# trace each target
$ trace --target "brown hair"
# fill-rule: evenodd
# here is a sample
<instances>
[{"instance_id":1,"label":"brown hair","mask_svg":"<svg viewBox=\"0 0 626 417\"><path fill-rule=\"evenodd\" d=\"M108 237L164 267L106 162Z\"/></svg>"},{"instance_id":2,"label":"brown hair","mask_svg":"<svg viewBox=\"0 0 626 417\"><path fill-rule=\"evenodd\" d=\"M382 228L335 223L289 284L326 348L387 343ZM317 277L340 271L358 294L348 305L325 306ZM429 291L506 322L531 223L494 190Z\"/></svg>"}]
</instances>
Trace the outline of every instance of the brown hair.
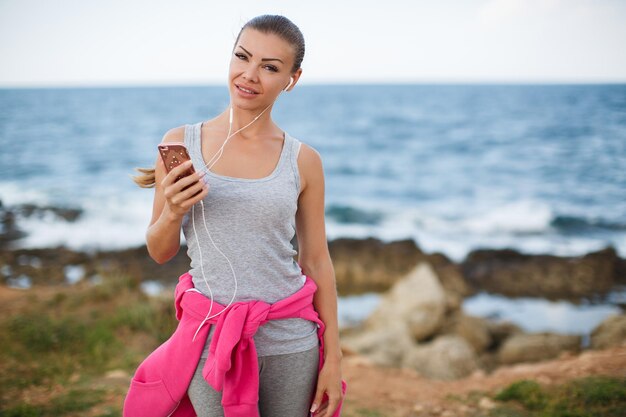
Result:
<instances>
[{"instance_id":1,"label":"brown hair","mask_svg":"<svg viewBox=\"0 0 626 417\"><path fill-rule=\"evenodd\" d=\"M290 72L295 73L300 67L304 57L305 49L304 37L298 27L292 21L285 17L280 15L260 15L249 20L240 30L233 47L233 51L244 29L250 28L266 34L275 34L293 46L294 50L294 63ZM144 168L136 167L135 170L141 173L140 175L132 176L133 181L139 186L143 188L151 188L155 186L155 168Z\"/></svg>"},{"instance_id":2,"label":"brown hair","mask_svg":"<svg viewBox=\"0 0 626 417\"><path fill-rule=\"evenodd\" d=\"M292 21L285 17L280 15L266 15L268 14L255 17L248 21L241 29L235 41L233 48L235 47L244 29L249 28L254 29L265 34L275 34L294 47L294 63L290 72L294 73L300 68L305 52L305 44L303 35L299 29Z\"/></svg>"}]
</instances>

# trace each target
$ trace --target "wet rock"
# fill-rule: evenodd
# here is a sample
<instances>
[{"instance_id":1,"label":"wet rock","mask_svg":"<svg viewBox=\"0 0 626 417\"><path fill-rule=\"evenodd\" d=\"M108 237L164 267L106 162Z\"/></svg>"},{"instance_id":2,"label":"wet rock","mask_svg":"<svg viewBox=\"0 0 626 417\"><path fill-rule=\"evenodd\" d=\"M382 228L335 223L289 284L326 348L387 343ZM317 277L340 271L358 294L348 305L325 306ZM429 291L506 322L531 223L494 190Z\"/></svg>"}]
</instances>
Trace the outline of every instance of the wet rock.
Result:
<instances>
[{"instance_id":1,"label":"wet rock","mask_svg":"<svg viewBox=\"0 0 626 417\"><path fill-rule=\"evenodd\" d=\"M412 239L386 243L374 238L361 239L341 238L329 242L329 250L333 263L339 294L354 294L373 291L380 292L389 289L399 276L405 275L421 259L425 256Z\"/></svg>"},{"instance_id":2,"label":"wet rock","mask_svg":"<svg viewBox=\"0 0 626 417\"><path fill-rule=\"evenodd\" d=\"M137 283L147 280L154 280L162 282L167 286L174 285L178 282L178 277L189 269L189 259L186 255L186 246L182 246L177 255L167 263L160 265L151 259L145 245L136 248L121 250L86 252L76 251L63 247L39 249L21 249L0 251L0 262L5 280L24 274L30 277L33 285L56 285L79 282L82 278L96 275L105 276L109 274L123 274L128 276ZM26 258L30 262L23 262Z\"/></svg>"},{"instance_id":3,"label":"wet rock","mask_svg":"<svg viewBox=\"0 0 626 417\"><path fill-rule=\"evenodd\" d=\"M19 218L28 218L32 217L45 218L53 217L64 221L71 222L75 221L81 216L83 211L81 209L64 207L50 206L41 206L34 204L21 204L13 206L5 206L0 199L0 248L9 248L13 242L22 238L27 235L24 231L19 228L18 223Z\"/></svg>"},{"instance_id":4,"label":"wet rock","mask_svg":"<svg viewBox=\"0 0 626 417\"><path fill-rule=\"evenodd\" d=\"M614 248L609 247L599 251L576 257L561 257L550 255L526 255L510 249L498 250L477 250L470 253L461 265L463 273L469 284L475 288L509 296L531 296L552 299L575 299L596 294L605 294L620 280L619 275L623 265Z\"/></svg>"},{"instance_id":5,"label":"wet rock","mask_svg":"<svg viewBox=\"0 0 626 417\"><path fill-rule=\"evenodd\" d=\"M614 315L607 318L594 329L591 334L591 347L594 349L605 349L605 348L621 346L626 344L626 315L622 314Z\"/></svg>"},{"instance_id":6,"label":"wet rock","mask_svg":"<svg viewBox=\"0 0 626 417\"><path fill-rule=\"evenodd\" d=\"M21 204L11 207L12 211L25 218L34 217L42 218L51 214L56 217L64 220L68 222L75 222L83 213L82 209L68 207L48 206L40 206L33 204Z\"/></svg>"},{"instance_id":7,"label":"wet rock","mask_svg":"<svg viewBox=\"0 0 626 417\"><path fill-rule=\"evenodd\" d=\"M395 241L386 243L374 238L361 239L341 238L328 242L329 248L334 267L338 293L342 295L370 292L382 292L387 290L399 279L411 271L418 262L427 262L431 264L437 273L443 286L449 294L457 294L448 301L455 303L470 293L470 288L466 283L459 267L443 254L438 253L426 254L418 248L414 240L410 239Z\"/></svg>"},{"instance_id":8,"label":"wet rock","mask_svg":"<svg viewBox=\"0 0 626 417\"><path fill-rule=\"evenodd\" d=\"M506 340L503 344L498 352L498 359L501 364L510 364L522 362L535 362L558 357L564 351L579 352L582 340L581 336L575 335L566 335L544 332L540 333L528 333L516 334Z\"/></svg>"}]
</instances>

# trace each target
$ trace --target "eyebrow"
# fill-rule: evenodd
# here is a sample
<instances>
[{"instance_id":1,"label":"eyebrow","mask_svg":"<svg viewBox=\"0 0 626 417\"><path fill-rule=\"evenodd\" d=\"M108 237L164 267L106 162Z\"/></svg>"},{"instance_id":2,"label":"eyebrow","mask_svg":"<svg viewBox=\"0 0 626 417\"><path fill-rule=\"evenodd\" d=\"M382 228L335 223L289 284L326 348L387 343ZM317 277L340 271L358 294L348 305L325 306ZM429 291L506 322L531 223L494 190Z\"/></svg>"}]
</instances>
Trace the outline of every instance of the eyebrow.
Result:
<instances>
[{"instance_id":1,"label":"eyebrow","mask_svg":"<svg viewBox=\"0 0 626 417\"><path fill-rule=\"evenodd\" d=\"M284 63L281 59L277 58L262 58L262 61L279 61L284 64ZM244 48L240 45L238 46L242 49L252 57L254 56L248 51Z\"/></svg>"}]
</instances>

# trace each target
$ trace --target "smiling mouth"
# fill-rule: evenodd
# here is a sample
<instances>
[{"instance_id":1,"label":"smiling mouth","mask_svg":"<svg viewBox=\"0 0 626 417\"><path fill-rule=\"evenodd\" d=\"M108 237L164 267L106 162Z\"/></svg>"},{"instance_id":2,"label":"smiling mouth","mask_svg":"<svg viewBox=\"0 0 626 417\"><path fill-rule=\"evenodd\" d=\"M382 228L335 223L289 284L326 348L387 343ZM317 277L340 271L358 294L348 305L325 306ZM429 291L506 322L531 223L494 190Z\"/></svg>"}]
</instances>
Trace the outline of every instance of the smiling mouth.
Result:
<instances>
[{"instance_id":1,"label":"smiling mouth","mask_svg":"<svg viewBox=\"0 0 626 417\"><path fill-rule=\"evenodd\" d=\"M242 91L249 94L258 94L257 92L241 87L237 85L235 85L236 87L237 88Z\"/></svg>"}]
</instances>

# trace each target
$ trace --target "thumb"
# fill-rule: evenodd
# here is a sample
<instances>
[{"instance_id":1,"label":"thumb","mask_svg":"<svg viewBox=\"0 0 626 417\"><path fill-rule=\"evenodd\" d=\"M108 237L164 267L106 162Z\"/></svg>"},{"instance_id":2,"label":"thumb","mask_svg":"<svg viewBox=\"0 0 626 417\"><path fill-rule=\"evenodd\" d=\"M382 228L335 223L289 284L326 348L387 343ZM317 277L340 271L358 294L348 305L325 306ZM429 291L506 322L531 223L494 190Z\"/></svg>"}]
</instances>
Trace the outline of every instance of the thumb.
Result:
<instances>
[{"instance_id":1,"label":"thumb","mask_svg":"<svg viewBox=\"0 0 626 417\"><path fill-rule=\"evenodd\" d=\"M311 406L310 412L315 412L319 407L323 397L324 391L323 387L318 387L313 403L312 408Z\"/></svg>"}]
</instances>

